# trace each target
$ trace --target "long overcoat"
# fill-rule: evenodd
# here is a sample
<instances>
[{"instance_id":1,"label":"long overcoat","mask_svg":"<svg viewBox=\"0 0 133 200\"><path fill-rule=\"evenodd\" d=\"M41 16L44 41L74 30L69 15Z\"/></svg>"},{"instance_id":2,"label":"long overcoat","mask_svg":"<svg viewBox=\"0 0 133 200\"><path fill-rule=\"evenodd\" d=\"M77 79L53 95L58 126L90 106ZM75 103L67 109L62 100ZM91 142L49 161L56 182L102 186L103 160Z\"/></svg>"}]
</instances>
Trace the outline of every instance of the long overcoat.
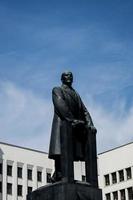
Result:
<instances>
[{"instance_id":1,"label":"long overcoat","mask_svg":"<svg viewBox=\"0 0 133 200\"><path fill-rule=\"evenodd\" d=\"M61 132L61 128L62 122L67 121L71 123L74 119L81 120L82 120L88 125L93 125L93 123L90 115L83 103L78 93L71 87L71 88L65 85L60 86L62 87L57 87L53 88L52 92L52 96L54 107L54 116L52 126L51 136L49 150L49 158L54 159L55 159L56 156L60 156L61 154L61 147L60 138L61 134L64 134ZM84 157L81 155L77 155L77 157ZM81 154L79 150L77 153L77 154ZM77 149L81 149L79 147L79 145ZM82 159L77 159L80 160L85 160L81 158ZM74 160L78 160L75 158L74 158ZM81 135L83 132L83 130L80 132L82 132Z\"/></svg>"}]
</instances>

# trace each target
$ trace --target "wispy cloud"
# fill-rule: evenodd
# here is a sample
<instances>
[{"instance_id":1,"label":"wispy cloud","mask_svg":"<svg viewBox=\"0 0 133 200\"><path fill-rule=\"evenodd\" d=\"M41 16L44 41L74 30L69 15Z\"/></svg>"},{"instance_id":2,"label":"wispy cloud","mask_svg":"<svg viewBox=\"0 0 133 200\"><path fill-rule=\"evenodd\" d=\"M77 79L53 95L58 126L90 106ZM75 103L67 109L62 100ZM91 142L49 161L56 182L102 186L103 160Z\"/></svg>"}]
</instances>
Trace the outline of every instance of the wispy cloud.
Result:
<instances>
[{"instance_id":1,"label":"wispy cloud","mask_svg":"<svg viewBox=\"0 0 133 200\"><path fill-rule=\"evenodd\" d=\"M50 101L42 99L38 97L30 91L23 90L12 83L10 82L4 82L0 84L1 91L0 98L1 111L0 112L0 124L1 136L0 140L2 141L6 141L7 142L30 147L43 150L47 150L50 133L51 124L52 116L52 104L50 104Z\"/></svg>"},{"instance_id":2,"label":"wispy cloud","mask_svg":"<svg viewBox=\"0 0 133 200\"><path fill-rule=\"evenodd\" d=\"M46 151L48 151L49 142L50 138L50 134L53 111L52 103L49 98L47 100L40 97L28 90L23 89L10 82L1 82L0 85L1 92L0 97L0 103L1 107L0 116L0 125L1 135L0 140L6 142L16 144ZM86 100L86 104L93 118L95 125L98 130L97 137L98 148L98 152L100 152L112 148L130 141L132 141L133 137L132 138L133 128L132 124L133 118L133 107L129 110L126 116L121 115L123 114L125 108L123 104L125 102L119 102L119 114L116 115L115 110L111 112L106 110L103 106L99 105L93 101L93 103Z\"/></svg>"},{"instance_id":3,"label":"wispy cloud","mask_svg":"<svg viewBox=\"0 0 133 200\"><path fill-rule=\"evenodd\" d=\"M52 112L51 91L52 87L59 84L60 74L65 70L71 70L74 74L74 86L85 100L85 93L89 91L89 96L93 98L93 103L91 104L86 100L98 129L98 149L101 151L107 148L124 143L132 138L131 133L133 129L131 125L132 119L132 105L125 109L127 102L124 97L118 98L120 90L132 84L132 79L133 69L132 64L133 50L132 36L133 30L131 24L133 2L128 3L123 1L121 3L113 1L100 3L86 1L84 2L76 1L76 4L71 1L63 2L57 2L47 3L43 1L38 2L34 1L30 2L24 1L20 3L16 2L4 1L0 3L0 23L1 27L0 38L0 79L5 81L0 82L0 103L1 107L0 112L0 122L1 140L7 141L12 143L29 146L36 148L47 149L49 141L52 117ZM130 105L131 103L132 90L125 89L123 93L128 97L128 106L130 97ZM112 102L115 96L115 102ZM127 115L123 115L126 111Z\"/></svg>"},{"instance_id":4,"label":"wispy cloud","mask_svg":"<svg viewBox=\"0 0 133 200\"><path fill-rule=\"evenodd\" d=\"M102 106L95 103L94 102L89 104L88 107L91 113L94 120L94 123L98 131L97 136L98 152L101 152L118 146L129 142L133 141L133 124L132 126L133 118L133 106L131 107L129 111L127 111L126 116L122 114L125 113L125 108L124 104L125 104L122 100L119 104L117 109L118 109L117 111L114 110L110 111L108 111ZM117 112L119 109L119 112L120 113Z\"/></svg>"}]
</instances>

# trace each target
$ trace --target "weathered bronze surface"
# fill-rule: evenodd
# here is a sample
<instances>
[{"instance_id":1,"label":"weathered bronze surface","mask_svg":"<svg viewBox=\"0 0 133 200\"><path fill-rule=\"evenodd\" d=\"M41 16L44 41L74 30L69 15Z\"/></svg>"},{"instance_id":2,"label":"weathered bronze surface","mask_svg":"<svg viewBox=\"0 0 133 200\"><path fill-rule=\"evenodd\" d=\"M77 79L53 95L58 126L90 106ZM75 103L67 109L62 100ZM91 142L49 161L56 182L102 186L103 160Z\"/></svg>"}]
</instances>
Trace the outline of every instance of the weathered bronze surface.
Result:
<instances>
[{"instance_id":1,"label":"weathered bronze surface","mask_svg":"<svg viewBox=\"0 0 133 200\"><path fill-rule=\"evenodd\" d=\"M50 184L40 188L27 195L27 200L102 200L102 191L98 187L97 173L97 169L96 136L96 130L94 126L90 115L82 101L78 93L72 88L73 76L71 72L64 72L61 77L62 82L62 86L53 88L52 94L54 107L54 116L52 128L50 145L49 152L49 158L54 159L55 161L55 172L51 180L53 184ZM74 171L73 162L75 161L85 161L86 175L86 182L74 181Z\"/></svg>"},{"instance_id":2,"label":"weathered bronze surface","mask_svg":"<svg viewBox=\"0 0 133 200\"><path fill-rule=\"evenodd\" d=\"M81 99L78 93L74 90L72 86L73 80L73 74L70 72L64 72L61 77L62 84L61 87L54 87L52 92L52 96L54 107L54 115L52 127L50 144L49 151L49 158L54 159L55 161L55 172L52 178L52 181L55 182L62 180L68 180L68 182L74 181L73 165L73 161L85 161L86 171L86 181L90 183L91 185L96 187L98 186L97 175L97 168L96 137L96 129L93 124L90 114Z\"/></svg>"}]
</instances>

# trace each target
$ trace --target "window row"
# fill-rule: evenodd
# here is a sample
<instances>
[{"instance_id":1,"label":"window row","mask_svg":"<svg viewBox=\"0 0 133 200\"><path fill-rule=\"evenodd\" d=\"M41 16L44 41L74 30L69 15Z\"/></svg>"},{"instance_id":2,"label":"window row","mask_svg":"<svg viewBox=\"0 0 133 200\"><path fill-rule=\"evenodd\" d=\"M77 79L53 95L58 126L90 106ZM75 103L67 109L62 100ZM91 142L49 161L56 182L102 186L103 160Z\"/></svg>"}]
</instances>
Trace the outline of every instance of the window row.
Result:
<instances>
[{"instance_id":1,"label":"window row","mask_svg":"<svg viewBox=\"0 0 133 200\"><path fill-rule=\"evenodd\" d=\"M117 172L115 172L111 173L111 177L110 174L108 174L104 176L105 180L105 186L107 186L111 184L111 183L114 184L118 182L120 182L125 181L125 177L127 181L128 180L132 178L132 174L131 167L125 169L126 174L126 178L124 175L124 170L120 170ZM118 177L117 175L118 172Z\"/></svg>"},{"instance_id":2,"label":"window row","mask_svg":"<svg viewBox=\"0 0 133 200\"><path fill-rule=\"evenodd\" d=\"M7 183L7 194L12 194L12 183ZM46 173L46 181L47 183L51 183L51 173ZM21 193L22 189L21 185L18 185L18 196L22 196L19 194L23 193L22 192ZM28 187L27 191L28 189L28 193L31 192L32 192L32 187ZM2 193L2 182L0 182L0 193Z\"/></svg>"},{"instance_id":3,"label":"window row","mask_svg":"<svg viewBox=\"0 0 133 200\"><path fill-rule=\"evenodd\" d=\"M7 194L13 195L12 194L12 183L7 183ZM22 185L18 185L17 188L17 192L18 196L22 196L22 192L23 186ZM46 173L46 179L47 183L51 183L51 173ZM31 191L32 193L32 187L29 187L28 185L27 191L28 195ZM0 193L2 193L2 182L0 182Z\"/></svg>"},{"instance_id":4,"label":"window row","mask_svg":"<svg viewBox=\"0 0 133 200\"><path fill-rule=\"evenodd\" d=\"M117 199L124 200L133 200L133 187L128 187L130 188L127 188L127 199L126 196L126 190L124 189L123 189L119 191L112 192L112 196L111 193L108 193L104 196L106 196L106 200L119 200ZM121 194L118 194L119 193ZM118 197L119 196L121 197Z\"/></svg>"},{"instance_id":5,"label":"window row","mask_svg":"<svg viewBox=\"0 0 133 200\"><path fill-rule=\"evenodd\" d=\"M23 168L21 167L17 167L17 177L19 178L23 178ZM28 180L32 180L33 178L33 170L31 169L27 169L27 178ZM11 165L7 165L7 176L12 176L13 174L13 169L12 171L13 166ZM38 182L42 182L42 171L37 171L37 180ZM47 177L46 178L48 184L51 180L51 173L47 173ZM2 174L2 163L0 163L0 174Z\"/></svg>"},{"instance_id":6,"label":"window row","mask_svg":"<svg viewBox=\"0 0 133 200\"><path fill-rule=\"evenodd\" d=\"M32 174L32 169L27 169L27 178L28 180L32 180L33 172ZM22 167L17 167L17 176L18 178L22 178L22 169L23 171ZM12 166L11 165L7 165L7 176L12 176ZM37 181L42 182L42 172L41 171L37 171Z\"/></svg>"},{"instance_id":7,"label":"window row","mask_svg":"<svg viewBox=\"0 0 133 200\"><path fill-rule=\"evenodd\" d=\"M17 188L17 196L22 196L23 194L23 186L22 185L18 185ZM7 194L12 195L12 183L7 183ZM30 192L32 192L32 187L29 187L28 185L27 190L28 195ZM0 182L0 193L2 193L2 182Z\"/></svg>"}]
</instances>

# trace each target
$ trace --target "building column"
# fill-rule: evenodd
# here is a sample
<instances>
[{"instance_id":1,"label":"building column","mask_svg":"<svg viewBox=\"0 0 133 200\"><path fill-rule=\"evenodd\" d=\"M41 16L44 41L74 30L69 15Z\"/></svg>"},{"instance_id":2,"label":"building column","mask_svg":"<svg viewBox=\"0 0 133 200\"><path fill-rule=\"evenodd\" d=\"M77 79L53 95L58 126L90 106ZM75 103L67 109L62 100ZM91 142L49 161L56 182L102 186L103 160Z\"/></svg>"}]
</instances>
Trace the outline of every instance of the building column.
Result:
<instances>
[{"instance_id":1,"label":"building column","mask_svg":"<svg viewBox=\"0 0 133 200\"><path fill-rule=\"evenodd\" d=\"M120 191L118 191L118 200L121 200Z\"/></svg>"},{"instance_id":2,"label":"building column","mask_svg":"<svg viewBox=\"0 0 133 200\"><path fill-rule=\"evenodd\" d=\"M111 194L111 200L113 200L113 193L111 191L110 196Z\"/></svg>"},{"instance_id":3,"label":"building column","mask_svg":"<svg viewBox=\"0 0 133 200\"><path fill-rule=\"evenodd\" d=\"M112 185L112 177L111 172L109 175L110 185Z\"/></svg>"},{"instance_id":4,"label":"building column","mask_svg":"<svg viewBox=\"0 0 133 200\"><path fill-rule=\"evenodd\" d=\"M13 177L13 183L12 188L13 186L12 190L13 188L13 196L14 200L17 200L17 183L18 185L17 180L17 164L15 161L12 166L13 167L12 171L13 169L12 173Z\"/></svg>"},{"instance_id":5,"label":"building column","mask_svg":"<svg viewBox=\"0 0 133 200\"><path fill-rule=\"evenodd\" d=\"M126 170L127 169L123 169L124 175L124 181L127 181Z\"/></svg>"},{"instance_id":6,"label":"building column","mask_svg":"<svg viewBox=\"0 0 133 200\"><path fill-rule=\"evenodd\" d=\"M5 200L7 199L7 162L4 158L3 163L3 170L2 168L3 173L2 178L3 178L2 183L3 181L2 187L3 191L2 192L2 199Z\"/></svg>"},{"instance_id":7,"label":"building column","mask_svg":"<svg viewBox=\"0 0 133 200\"><path fill-rule=\"evenodd\" d=\"M86 180L85 168L85 162L81 162L80 160L80 162L81 168L80 166L81 170L81 182L82 180L82 175L84 175Z\"/></svg>"},{"instance_id":8,"label":"building column","mask_svg":"<svg viewBox=\"0 0 133 200\"><path fill-rule=\"evenodd\" d=\"M133 180L133 165L131 168L131 177Z\"/></svg>"},{"instance_id":9,"label":"building column","mask_svg":"<svg viewBox=\"0 0 133 200\"><path fill-rule=\"evenodd\" d=\"M33 166L32 171L33 175L32 173L33 181L33 190L37 189L37 170L36 166Z\"/></svg>"},{"instance_id":10,"label":"building column","mask_svg":"<svg viewBox=\"0 0 133 200\"><path fill-rule=\"evenodd\" d=\"M47 183L46 174L47 176L46 168L43 168L42 173L42 185L46 185Z\"/></svg>"},{"instance_id":11,"label":"building column","mask_svg":"<svg viewBox=\"0 0 133 200\"><path fill-rule=\"evenodd\" d=\"M128 191L129 190L125 189L125 194L126 200L128 200Z\"/></svg>"},{"instance_id":12,"label":"building column","mask_svg":"<svg viewBox=\"0 0 133 200\"><path fill-rule=\"evenodd\" d=\"M27 166L25 163L23 166L23 200L26 200L27 190Z\"/></svg>"},{"instance_id":13,"label":"building column","mask_svg":"<svg viewBox=\"0 0 133 200\"><path fill-rule=\"evenodd\" d=\"M117 183L119 183L119 174L117 170L116 175L117 179Z\"/></svg>"},{"instance_id":14,"label":"building column","mask_svg":"<svg viewBox=\"0 0 133 200\"><path fill-rule=\"evenodd\" d=\"M42 171L42 185L46 185L46 168L43 168Z\"/></svg>"}]
</instances>

